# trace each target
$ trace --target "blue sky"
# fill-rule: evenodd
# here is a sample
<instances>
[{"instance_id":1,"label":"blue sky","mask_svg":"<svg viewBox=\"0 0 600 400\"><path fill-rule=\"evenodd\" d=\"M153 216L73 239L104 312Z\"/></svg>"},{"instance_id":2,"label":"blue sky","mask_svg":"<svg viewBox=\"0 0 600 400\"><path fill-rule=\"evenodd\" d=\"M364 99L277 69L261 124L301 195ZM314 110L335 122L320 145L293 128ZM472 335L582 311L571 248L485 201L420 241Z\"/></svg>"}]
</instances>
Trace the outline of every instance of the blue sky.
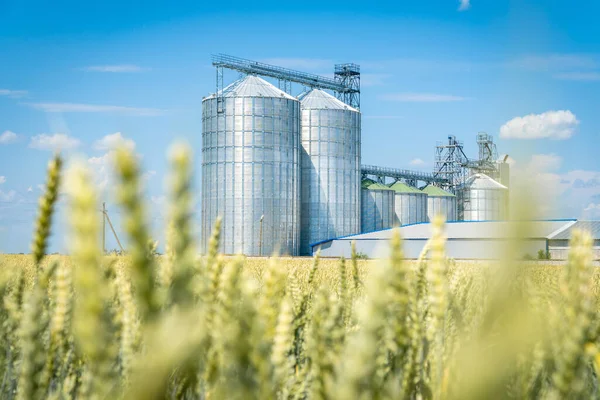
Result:
<instances>
[{"instance_id":1,"label":"blue sky","mask_svg":"<svg viewBox=\"0 0 600 400\"><path fill-rule=\"evenodd\" d=\"M47 161L59 145L69 158L78 157L91 165L118 231L121 214L112 201L109 154L115 140L121 137L142 156L149 213L158 238L164 222L166 151L173 140L184 139L194 147L196 158L196 183L200 179L201 99L215 89L215 72L210 63L210 53L224 53L321 74L332 74L334 63L353 62L362 65L363 164L432 170L435 143L452 134L464 142L468 153L476 157L475 134L481 130L494 135L501 153L508 153L515 161L514 170L533 172L543 199L543 217L600 218L600 162L597 155L600 138L600 117L597 112L600 99L600 26L596 22L600 4L593 1L551 1L441 0L401 1L382 3L309 1L297 2L150 2L106 1L100 2L0 0L0 252L28 252L33 220ZM65 251L65 201L61 201L50 251ZM237 79L237 73L227 73L226 81ZM117 247L111 238L106 247Z\"/></svg>"}]
</instances>

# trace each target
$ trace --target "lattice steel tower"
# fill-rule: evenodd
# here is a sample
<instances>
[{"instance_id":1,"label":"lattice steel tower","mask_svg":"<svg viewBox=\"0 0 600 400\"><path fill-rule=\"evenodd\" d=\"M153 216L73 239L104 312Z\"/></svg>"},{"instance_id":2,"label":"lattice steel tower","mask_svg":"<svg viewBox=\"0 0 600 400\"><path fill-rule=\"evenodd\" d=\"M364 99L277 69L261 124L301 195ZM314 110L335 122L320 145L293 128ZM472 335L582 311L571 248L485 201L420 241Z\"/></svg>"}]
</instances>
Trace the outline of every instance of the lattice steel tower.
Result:
<instances>
[{"instance_id":1,"label":"lattice steel tower","mask_svg":"<svg viewBox=\"0 0 600 400\"><path fill-rule=\"evenodd\" d=\"M467 170L468 159L463 150L463 143L456 140L456 136L448 136L448 142L444 143L438 142L436 146L435 157L434 176L443 178L448 182L441 185L441 186L452 193L456 194L458 187L463 184L468 176L468 168Z\"/></svg>"},{"instance_id":2,"label":"lattice steel tower","mask_svg":"<svg viewBox=\"0 0 600 400\"><path fill-rule=\"evenodd\" d=\"M497 164L498 156L496 144L494 143L493 136L483 132L477 134L477 140L479 151L479 156L478 165L475 169L478 171L486 174L493 178L497 178L497 170L498 172Z\"/></svg>"},{"instance_id":3,"label":"lattice steel tower","mask_svg":"<svg viewBox=\"0 0 600 400\"><path fill-rule=\"evenodd\" d=\"M346 64L335 64L334 77L335 81L341 84L345 88L336 92L336 97L345 103L357 109L360 109L360 69L359 65L351 63Z\"/></svg>"}]
</instances>

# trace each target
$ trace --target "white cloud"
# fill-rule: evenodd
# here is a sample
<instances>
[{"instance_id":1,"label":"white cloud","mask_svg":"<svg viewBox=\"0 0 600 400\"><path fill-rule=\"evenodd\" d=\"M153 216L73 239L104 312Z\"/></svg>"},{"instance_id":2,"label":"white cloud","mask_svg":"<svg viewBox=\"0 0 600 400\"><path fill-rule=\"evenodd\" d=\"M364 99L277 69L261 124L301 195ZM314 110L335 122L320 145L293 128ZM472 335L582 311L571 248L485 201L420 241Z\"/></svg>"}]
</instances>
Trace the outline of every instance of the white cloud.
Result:
<instances>
[{"instance_id":1,"label":"white cloud","mask_svg":"<svg viewBox=\"0 0 600 400\"><path fill-rule=\"evenodd\" d=\"M465 11L471 8L470 0L460 0L460 2L458 10L461 11Z\"/></svg>"},{"instance_id":2,"label":"white cloud","mask_svg":"<svg viewBox=\"0 0 600 400\"><path fill-rule=\"evenodd\" d=\"M95 177L95 185L100 191L104 191L114 186L115 180L116 178L114 174L114 163L115 151L111 150L98 157L90 157L87 161ZM141 174L141 182L148 182L152 177L156 175L156 171L150 170Z\"/></svg>"},{"instance_id":3,"label":"white cloud","mask_svg":"<svg viewBox=\"0 0 600 400\"><path fill-rule=\"evenodd\" d=\"M162 205L166 204L166 196L162 195L160 196L151 196L151 202L156 205L162 206Z\"/></svg>"},{"instance_id":4,"label":"white cloud","mask_svg":"<svg viewBox=\"0 0 600 400\"><path fill-rule=\"evenodd\" d=\"M96 186L100 191L104 191L109 186L109 182L113 182L111 167L113 164L113 160L114 152L110 151L98 157L92 157L87 160L91 170L93 171L95 177L95 181Z\"/></svg>"},{"instance_id":5,"label":"white cloud","mask_svg":"<svg viewBox=\"0 0 600 400\"><path fill-rule=\"evenodd\" d=\"M144 172L141 177L142 181L146 182L156 175L156 171L152 170L151 170Z\"/></svg>"},{"instance_id":6,"label":"white cloud","mask_svg":"<svg viewBox=\"0 0 600 400\"><path fill-rule=\"evenodd\" d=\"M562 157L555 154L535 154L531 156L531 160L528 165L529 170L540 172L551 172L555 171L559 169L562 163Z\"/></svg>"},{"instance_id":7,"label":"white cloud","mask_svg":"<svg viewBox=\"0 0 600 400\"><path fill-rule=\"evenodd\" d=\"M570 138L574 133L579 122L574 114L568 110L560 110L558 111L550 111L540 114L532 114L522 117L516 117L504 124L500 129L500 137L507 139L539 139L546 138L558 140L562 140Z\"/></svg>"},{"instance_id":8,"label":"white cloud","mask_svg":"<svg viewBox=\"0 0 600 400\"><path fill-rule=\"evenodd\" d=\"M122 146L132 151L135 149L135 143L133 140L124 138L120 132L115 132L117 133L107 135L102 138L94 143L94 149L103 151L114 150Z\"/></svg>"},{"instance_id":9,"label":"white cloud","mask_svg":"<svg viewBox=\"0 0 600 400\"><path fill-rule=\"evenodd\" d=\"M120 73L124 73L141 72L147 69L136 65L126 64L120 65L109 65L93 66L89 66L82 69L90 72L103 72Z\"/></svg>"},{"instance_id":10,"label":"white cloud","mask_svg":"<svg viewBox=\"0 0 600 400\"><path fill-rule=\"evenodd\" d=\"M15 190L10 190L6 192L3 192L1 189L0 192L0 201L5 202L10 202L14 200L17 194Z\"/></svg>"},{"instance_id":11,"label":"white cloud","mask_svg":"<svg viewBox=\"0 0 600 400\"><path fill-rule=\"evenodd\" d=\"M419 158L416 158L410 161L410 165L415 166L422 166L426 164L425 161Z\"/></svg>"},{"instance_id":12,"label":"white cloud","mask_svg":"<svg viewBox=\"0 0 600 400\"><path fill-rule=\"evenodd\" d=\"M566 73L562 73L553 75L555 79L563 80L580 81L600 81L600 72L570 72Z\"/></svg>"},{"instance_id":13,"label":"white cloud","mask_svg":"<svg viewBox=\"0 0 600 400\"><path fill-rule=\"evenodd\" d=\"M5 130L0 136L0 144L7 144L15 142L18 138L17 134L9 130Z\"/></svg>"},{"instance_id":14,"label":"white cloud","mask_svg":"<svg viewBox=\"0 0 600 400\"><path fill-rule=\"evenodd\" d=\"M5 96L13 98L19 98L24 97L29 93L26 91L22 90L18 90L0 89L0 96Z\"/></svg>"},{"instance_id":15,"label":"white cloud","mask_svg":"<svg viewBox=\"0 0 600 400\"><path fill-rule=\"evenodd\" d=\"M451 95L438 94L428 93L395 93L393 94L386 94L381 96L381 99L390 101L409 102L454 102L467 100L467 98L459 96Z\"/></svg>"},{"instance_id":16,"label":"white cloud","mask_svg":"<svg viewBox=\"0 0 600 400\"><path fill-rule=\"evenodd\" d=\"M32 192L33 190L32 186L29 186L27 190L27 192Z\"/></svg>"},{"instance_id":17,"label":"white cloud","mask_svg":"<svg viewBox=\"0 0 600 400\"><path fill-rule=\"evenodd\" d=\"M596 203L590 203L584 210L584 216L585 218L594 219L600 219L600 203L594 204Z\"/></svg>"},{"instance_id":18,"label":"white cloud","mask_svg":"<svg viewBox=\"0 0 600 400\"><path fill-rule=\"evenodd\" d=\"M0 184L2 184L6 182L6 177L4 176L0 176Z\"/></svg>"},{"instance_id":19,"label":"white cloud","mask_svg":"<svg viewBox=\"0 0 600 400\"><path fill-rule=\"evenodd\" d=\"M56 151L69 150L73 149L79 146L82 143L77 139L69 136L65 134L58 133L53 135L43 134L32 137L29 146L31 148L42 150Z\"/></svg>"},{"instance_id":20,"label":"white cloud","mask_svg":"<svg viewBox=\"0 0 600 400\"><path fill-rule=\"evenodd\" d=\"M23 103L34 108L50 113L105 113L126 115L133 116L159 116L167 114L167 110L152 108L144 108L128 107L109 105L98 105L74 103Z\"/></svg>"},{"instance_id":21,"label":"white cloud","mask_svg":"<svg viewBox=\"0 0 600 400\"><path fill-rule=\"evenodd\" d=\"M510 194L512 204L516 207L526 200L536 207L531 211L534 218L591 218L595 210L590 204L600 204L600 171L574 170L562 173L557 171L562 167L562 158L555 154L534 154L528 159L519 159L518 163L511 167L511 187Z\"/></svg>"}]
</instances>

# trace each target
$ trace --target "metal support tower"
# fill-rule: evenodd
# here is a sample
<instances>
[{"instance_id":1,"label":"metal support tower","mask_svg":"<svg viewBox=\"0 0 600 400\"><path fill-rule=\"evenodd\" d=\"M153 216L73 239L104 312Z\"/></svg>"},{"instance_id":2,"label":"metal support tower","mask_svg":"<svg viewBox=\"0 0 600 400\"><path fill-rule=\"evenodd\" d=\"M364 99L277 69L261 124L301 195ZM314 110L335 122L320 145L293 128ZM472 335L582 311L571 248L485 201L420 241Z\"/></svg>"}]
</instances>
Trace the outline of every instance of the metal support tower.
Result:
<instances>
[{"instance_id":1,"label":"metal support tower","mask_svg":"<svg viewBox=\"0 0 600 400\"><path fill-rule=\"evenodd\" d=\"M223 67L217 65L216 70L216 89L217 109L217 113L222 113L224 112L224 108L223 89L224 89L223 82Z\"/></svg>"},{"instance_id":2,"label":"metal support tower","mask_svg":"<svg viewBox=\"0 0 600 400\"><path fill-rule=\"evenodd\" d=\"M477 140L479 151L479 157L477 170L489 175L493 178L497 178L497 174L498 170L497 166L498 154L496 144L494 143L493 136L483 132L477 134Z\"/></svg>"},{"instance_id":3,"label":"metal support tower","mask_svg":"<svg viewBox=\"0 0 600 400\"><path fill-rule=\"evenodd\" d=\"M287 93L291 93L292 89L291 88L291 83L293 83L289 81L284 79L278 79L278 85L279 89Z\"/></svg>"},{"instance_id":4,"label":"metal support tower","mask_svg":"<svg viewBox=\"0 0 600 400\"><path fill-rule=\"evenodd\" d=\"M334 79L348 89L336 92L336 97L345 103L350 105L356 109L360 109L360 67L356 64L348 63L350 64L336 64L334 71Z\"/></svg>"},{"instance_id":5,"label":"metal support tower","mask_svg":"<svg viewBox=\"0 0 600 400\"><path fill-rule=\"evenodd\" d=\"M434 176L444 178L446 182L440 186L452 193L456 194L458 187L465 182L468 175L467 166L469 162L468 157L465 155L462 142L457 141L455 136L448 136L448 143L438 143L436 146L435 155Z\"/></svg>"},{"instance_id":6,"label":"metal support tower","mask_svg":"<svg viewBox=\"0 0 600 400\"><path fill-rule=\"evenodd\" d=\"M349 105L358 109L360 106L360 67L355 64L341 64L335 66L335 78L331 78L289 69L263 63L222 54L212 55L212 65L217 68L217 101L222 94L223 86L223 69L225 68L237 71L244 74L250 74L274 78L279 80L280 87L285 86L287 93L291 92L291 83L294 82L312 88L319 88L333 91L339 99L343 99Z\"/></svg>"}]
</instances>

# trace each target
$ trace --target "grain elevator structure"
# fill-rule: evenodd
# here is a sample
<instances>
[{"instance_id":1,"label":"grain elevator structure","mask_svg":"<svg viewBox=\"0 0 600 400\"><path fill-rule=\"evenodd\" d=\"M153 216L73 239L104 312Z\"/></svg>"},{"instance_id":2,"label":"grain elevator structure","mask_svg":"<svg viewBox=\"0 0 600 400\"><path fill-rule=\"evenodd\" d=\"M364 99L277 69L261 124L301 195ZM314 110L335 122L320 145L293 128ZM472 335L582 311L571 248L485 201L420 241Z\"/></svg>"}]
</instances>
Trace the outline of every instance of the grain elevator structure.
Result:
<instances>
[{"instance_id":1,"label":"grain elevator structure","mask_svg":"<svg viewBox=\"0 0 600 400\"><path fill-rule=\"evenodd\" d=\"M332 78L292 70L268 64L220 54L212 57L216 70L216 91L202 100L202 163L201 238L202 250L207 251L210 236L217 219L221 218L220 251L225 254L244 254L248 256L291 255L310 255L315 244L335 238L414 224L426 223L440 213L449 221L465 218L507 218L507 187L497 181L508 182L508 163L498 159L490 135L479 134L480 156L476 162L465 156L461 144L449 136L449 144L436 146L436 161L433 173L365 165L361 161L360 67L355 64L336 64ZM224 85L224 70L236 70L241 76L228 86ZM297 95L292 92L293 85L302 88ZM480 198L491 199L479 207ZM277 81L277 86L265 80Z\"/></svg>"}]
</instances>

